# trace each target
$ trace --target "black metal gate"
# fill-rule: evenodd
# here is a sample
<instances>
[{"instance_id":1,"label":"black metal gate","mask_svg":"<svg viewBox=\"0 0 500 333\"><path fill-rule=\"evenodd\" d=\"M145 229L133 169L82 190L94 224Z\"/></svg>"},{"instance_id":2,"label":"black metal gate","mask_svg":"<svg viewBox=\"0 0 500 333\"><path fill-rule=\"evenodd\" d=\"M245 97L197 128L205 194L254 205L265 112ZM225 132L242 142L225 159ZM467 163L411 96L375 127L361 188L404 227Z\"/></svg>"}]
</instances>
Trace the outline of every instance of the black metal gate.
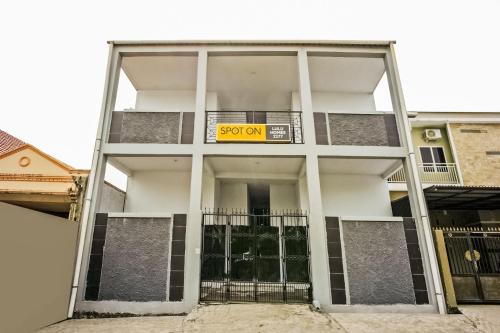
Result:
<instances>
[{"instance_id":1,"label":"black metal gate","mask_svg":"<svg viewBox=\"0 0 500 333\"><path fill-rule=\"evenodd\" d=\"M497 228L491 228L487 230L480 228L445 228L443 232L451 273L457 301L461 303L500 303L500 230Z\"/></svg>"},{"instance_id":2,"label":"black metal gate","mask_svg":"<svg viewBox=\"0 0 500 333\"><path fill-rule=\"evenodd\" d=\"M272 212L257 215L239 211L223 211L203 212L200 291L200 301L209 302L271 302L294 303L310 303L312 296L312 288L310 280L308 223L307 216L300 211Z\"/></svg>"}]
</instances>

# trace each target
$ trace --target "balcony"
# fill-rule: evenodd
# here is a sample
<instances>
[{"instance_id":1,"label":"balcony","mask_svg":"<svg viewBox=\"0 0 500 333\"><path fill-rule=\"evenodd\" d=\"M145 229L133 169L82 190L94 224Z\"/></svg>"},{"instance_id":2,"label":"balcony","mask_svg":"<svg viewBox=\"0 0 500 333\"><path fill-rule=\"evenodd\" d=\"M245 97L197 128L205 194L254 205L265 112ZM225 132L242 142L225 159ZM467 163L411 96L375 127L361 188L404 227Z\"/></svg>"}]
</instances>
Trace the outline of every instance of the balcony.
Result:
<instances>
[{"instance_id":1,"label":"balcony","mask_svg":"<svg viewBox=\"0 0 500 333\"><path fill-rule=\"evenodd\" d=\"M232 143L284 143L299 144L304 143L303 139L302 112L276 111L207 111L206 116L205 143L215 143L219 142ZM224 123L229 126L234 125L252 124L257 126L253 128L247 126L239 128L232 126L238 133L225 137L218 131ZM280 131L276 131L278 127Z\"/></svg>"},{"instance_id":2,"label":"balcony","mask_svg":"<svg viewBox=\"0 0 500 333\"><path fill-rule=\"evenodd\" d=\"M460 184L457 169L455 163L419 163L417 166L421 182L425 184ZM403 168L400 168L386 180L390 183L406 183L406 180Z\"/></svg>"}]
</instances>

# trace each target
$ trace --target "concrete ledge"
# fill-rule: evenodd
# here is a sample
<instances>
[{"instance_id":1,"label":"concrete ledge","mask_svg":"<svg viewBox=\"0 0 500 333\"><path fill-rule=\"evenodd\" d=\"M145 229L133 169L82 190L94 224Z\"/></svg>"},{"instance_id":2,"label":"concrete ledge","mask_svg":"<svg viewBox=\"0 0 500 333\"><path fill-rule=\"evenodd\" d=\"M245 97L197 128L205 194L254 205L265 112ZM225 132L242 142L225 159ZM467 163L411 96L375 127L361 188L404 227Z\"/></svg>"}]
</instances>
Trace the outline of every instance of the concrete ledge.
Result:
<instances>
[{"instance_id":1,"label":"concrete ledge","mask_svg":"<svg viewBox=\"0 0 500 333\"><path fill-rule=\"evenodd\" d=\"M436 309L431 305L421 305L399 304L395 304L391 305L322 305L322 310L329 313L405 313L409 314L418 313L438 313Z\"/></svg>"},{"instance_id":2,"label":"concrete ledge","mask_svg":"<svg viewBox=\"0 0 500 333\"><path fill-rule=\"evenodd\" d=\"M340 217L341 221L354 221L367 222L371 221L376 222L403 222L403 218L401 217L396 217L386 216L388 217L382 216L383 217L377 216L342 216Z\"/></svg>"},{"instance_id":3,"label":"concrete ledge","mask_svg":"<svg viewBox=\"0 0 500 333\"><path fill-rule=\"evenodd\" d=\"M113 301L82 301L77 303L76 311L85 312L112 313L128 313L144 315L147 314L181 314L189 312L194 308L183 302L135 302Z\"/></svg>"},{"instance_id":4,"label":"concrete ledge","mask_svg":"<svg viewBox=\"0 0 500 333\"><path fill-rule=\"evenodd\" d=\"M142 218L170 218L172 217L172 213L160 212L157 213L153 212L142 212L144 213L138 212L109 212L108 214L108 218L121 218L125 217Z\"/></svg>"}]
</instances>

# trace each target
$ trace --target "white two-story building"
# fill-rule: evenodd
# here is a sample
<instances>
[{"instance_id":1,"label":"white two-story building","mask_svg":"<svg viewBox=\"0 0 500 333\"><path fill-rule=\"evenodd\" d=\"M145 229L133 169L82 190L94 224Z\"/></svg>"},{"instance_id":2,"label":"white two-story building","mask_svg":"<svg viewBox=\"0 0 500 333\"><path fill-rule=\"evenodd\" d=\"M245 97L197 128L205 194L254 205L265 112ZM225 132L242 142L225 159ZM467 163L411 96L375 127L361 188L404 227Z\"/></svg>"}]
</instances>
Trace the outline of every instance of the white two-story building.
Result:
<instances>
[{"instance_id":1,"label":"white two-story building","mask_svg":"<svg viewBox=\"0 0 500 333\"><path fill-rule=\"evenodd\" d=\"M374 311L443 312L444 308L439 275L410 129L395 58L394 41L117 41L109 43L109 57L104 94L84 217L81 227L78 259L70 311L154 313L188 313L198 302L259 302L312 303L327 311ZM412 216L394 216L386 179L402 166L405 171ZM104 177L111 165L127 176L125 197L103 190ZM132 88L135 104L123 109L116 107L123 86ZM378 102L380 96L387 98L384 110Z\"/></svg>"}]
</instances>

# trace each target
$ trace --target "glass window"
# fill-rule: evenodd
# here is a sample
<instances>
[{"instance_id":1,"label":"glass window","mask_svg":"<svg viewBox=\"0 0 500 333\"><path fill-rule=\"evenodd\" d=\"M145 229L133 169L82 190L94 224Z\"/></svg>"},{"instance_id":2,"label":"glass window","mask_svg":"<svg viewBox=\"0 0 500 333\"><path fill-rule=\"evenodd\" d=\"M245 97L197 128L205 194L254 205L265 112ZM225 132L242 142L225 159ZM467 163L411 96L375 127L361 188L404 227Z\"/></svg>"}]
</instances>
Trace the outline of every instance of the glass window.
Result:
<instances>
[{"instance_id":1,"label":"glass window","mask_svg":"<svg viewBox=\"0 0 500 333\"><path fill-rule=\"evenodd\" d=\"M446 160L443 147L420 147L421 160L422 160L424 172L449 172L446 165Z\"/></svg>"},{"instance_id":2,"label":"glass window","mask_svg":"<svg viewBox=\"0 0 500 333\"><path fill-rule=\"evenodd\" d=\"M432 152L430 147L422 147L420 148L422 163L426 163L424 164L430 163L430 164L434 163L432 156Z\"/></svg>"},{"instance_id":3,"label":"glass window","mask_svg":"<svg viewBox=\"0 0 500 333\"><path fill-rule=\"evenodd\" d=\"M446 161L443 148L439 147L433 147L432 150L432 154L434 158L434 163L446 163Z\"/></svg>"}]
</instances>

